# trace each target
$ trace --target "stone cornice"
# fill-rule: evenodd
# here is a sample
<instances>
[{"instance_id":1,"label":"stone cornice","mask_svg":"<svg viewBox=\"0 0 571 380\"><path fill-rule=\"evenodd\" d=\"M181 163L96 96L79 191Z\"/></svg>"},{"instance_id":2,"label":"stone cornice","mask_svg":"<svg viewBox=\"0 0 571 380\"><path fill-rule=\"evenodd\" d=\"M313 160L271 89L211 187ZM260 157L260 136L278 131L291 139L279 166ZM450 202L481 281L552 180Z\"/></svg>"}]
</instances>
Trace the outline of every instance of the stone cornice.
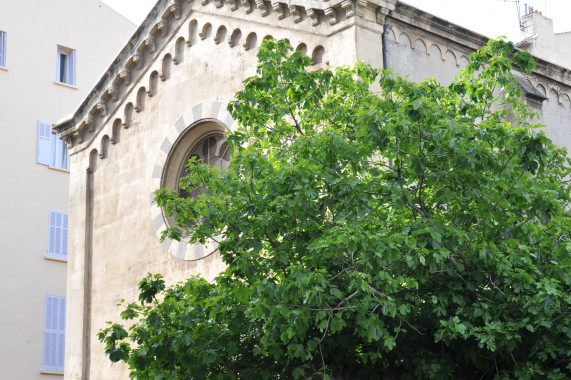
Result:
<instances>
[{"instance_id":1,"label":"stone cornice","mask_svg":"<svg viewBox=\"0 0 571 380\"><path fill-rule=\"evenodd\" d=\"M160 53L175 35L193 11L205 7L209 7L210 12L217 10L222 15L238 11L248 14L245 18L250 19L253 14L259 22L271 25L291 19L294 23L303 23L302 29L314 33L330 36L334 30L356 23L363 24L368 23L377 24L383 22L385 16L395 9L397 0L293 0L277 1L255 0L160 0L154 7L86 98L72 116L56 124L53 128L66 143L69 149L73 148L89 140L95 129L99 128L106 116L114 114L121 104L121 99L131 92L153 62L158 59ZM231 46L233 41L228 41Z\"/></svg>"}]
</instances>

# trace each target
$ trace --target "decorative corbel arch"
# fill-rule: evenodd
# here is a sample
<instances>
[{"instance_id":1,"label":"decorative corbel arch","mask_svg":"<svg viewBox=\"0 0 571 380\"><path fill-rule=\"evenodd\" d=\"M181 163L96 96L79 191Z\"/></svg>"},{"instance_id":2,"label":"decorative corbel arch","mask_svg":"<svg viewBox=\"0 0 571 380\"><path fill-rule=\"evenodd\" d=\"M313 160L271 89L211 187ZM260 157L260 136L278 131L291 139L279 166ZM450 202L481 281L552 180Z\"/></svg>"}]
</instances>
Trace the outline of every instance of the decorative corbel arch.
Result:
<instances>
[{"instance_id":1,"label":"decorative corbel arch","mask_svg":"<svg viewBox=\"0 0 571 380\"><path fill-rule=\"evenodd\" d=\"M323 46L319 45L320 46L315 47L312 54L312 62L311 60L312 65L318 65L322 63L323 61L323 57L325 52L325 48L324 50Z\"/></svg>"},{"instance_id":2,"label":"decorative corbel arch","mask_svg":"<svg viewBox=\"0 0 571 380\"><path fill-rule=\"evenodd\" d=\"M104 159L107 157L109 144L110 139L108 135L107 134L102 137L100 145L99 157L102 159Z\"/></svg>"},{"instance_id":3,"label":"decorative corbel arch","mask_svg":"<svg viewBox=\"0 0 571 380\"><path fill-rule=\"evenodd\" d=\"M143 85L142 87L140 87L137 93L136 100L136 104L134 108L134 110L138 113L144 110L145 102L145 97L147 93L146 89Z\"/></svg>"},{"instance_id":4,"label":"decorative corbel arch","mask_svg":"<svg viewBox=\"0 0 571 380\"><path fill-rule=\"evenodd\" d=\"M235 29L232 33L230 37L228 39L228 43L230 47L233 47L238 45L240 41L242 34L240 29Z\"/></svg>"},{"instance_id":5,"label":"decorative corbel arch","mask_svg":"<svg viewBox=\"0 0 571 380\"><path fill-rule=\"evenodd\" d=\"M165 54L165 55L162 60L161 67L161 72L159 76L160 80L163 81L167 80L170 76L171 62L174 62L170 53Z\"/></svg>"},{"instance_id":6,"label":"decorative corbel arch","mask_svg":"<svg viewBox=\"0 0 571 380\"><path fill-rule=\"evenodd\" d=\"M183 62L184 56L184 52L185 38L181 36L177 40L175 44L174 55L172 59L173 63L177 65L182 62Z\"/></svg>"},{"instance_id":7,"label":"decorative corbel arch","mask_svg":"<svg viewBox=\"0 0 571 380\"><path fill-rule=\"evenodd\" d=\"M257 40L257 36L255 32L251 32L246 39L245 43L243 45L245 50L250 50L255 48L256 46Z\"/></svg>"},{"instance_id":8,"label":"decorative corbel arch","mask_svg":"<svg viewBox=\"0 0 571 380\"><path fill-rule=\"evenodd\" d=\"M222 42L226 39L227 31L226 27L223 25L221 25L217 30L216 34L214 38L214 42L217 44L221 43Z\"/></svg>"},{"instance_id":9,"label":"decorative corbel arch","mask_svg":"<svg viewBox=\"0 0 571 380\"><path fill-rule=\"evenodd\" d=\"M110 140L112 144L116 144L121 141L120 140L120 132L122 124L120 118L116 118L113 123L112 126L112 132Z\"/></svg>"},{"instance_id":10,"label":"decorative corbel arch","mask_svg":"<svg viewBox=\"0 0 571 380\"><path fill-rule=\"evenodd\" d=\"M210 23L206 23L203 27L201 32L199 33L199 37L203 40L209 37L211 33L212 27Z\"/></svg>"},{"instance_id":11,"label":"decorative corbel arch","mask_svg":"<svg viewBox=\"0 0 571 380\"><path fill-rule=\"evenodd\" d=\"M196 19L194 19L190 21L188 29L189 31L189 36L187 42L186 42L188 47L189 47L196 44L197 43L197 39L198 23Z\"/></svg>"}]
</instances>

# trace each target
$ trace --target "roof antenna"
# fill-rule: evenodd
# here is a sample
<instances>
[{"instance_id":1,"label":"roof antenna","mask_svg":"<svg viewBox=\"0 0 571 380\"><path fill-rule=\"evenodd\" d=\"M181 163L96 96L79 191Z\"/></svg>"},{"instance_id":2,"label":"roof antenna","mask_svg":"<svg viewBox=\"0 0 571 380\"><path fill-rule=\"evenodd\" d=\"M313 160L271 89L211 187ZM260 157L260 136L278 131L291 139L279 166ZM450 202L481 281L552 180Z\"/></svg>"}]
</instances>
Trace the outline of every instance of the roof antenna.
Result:
<instances>
[{"instance_id":1,"label":"roof antenna","mask_svg":"<svg viewBox=\"0 0 571 380\"><path fill-rule=\"evenodd\" d=\"M515 3L516 7L519 25L520 31L522 31L522 33L525 29L524 25L523 25L521 16L520 7L520 1L518 0L502 0L505 2L510 2ZM526 14L527 12L527 3L526 5Z\"/></svg>"}]
</instances>

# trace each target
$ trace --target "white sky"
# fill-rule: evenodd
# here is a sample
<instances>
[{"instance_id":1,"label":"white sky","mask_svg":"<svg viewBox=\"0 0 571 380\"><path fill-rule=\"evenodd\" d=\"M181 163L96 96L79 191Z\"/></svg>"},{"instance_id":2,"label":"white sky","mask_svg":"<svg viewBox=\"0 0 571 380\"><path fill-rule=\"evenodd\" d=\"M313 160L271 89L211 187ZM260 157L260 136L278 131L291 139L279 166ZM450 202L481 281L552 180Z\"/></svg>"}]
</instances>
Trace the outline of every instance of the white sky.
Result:
<instances>
[{"instance_id":1,"label":"white sky","mask_svg":"<svg viewBox=\"0 0 571 380\"><path fill-rule=\"evenodd\" d=\"M515 0L403 0L404 2L452 22L489 37L496 37L503 35L516 42L522 39L519 29L517 10ZM520 0L521 15L523 16L525 4L532 6L554 21L554 28L556 33L571 31L571 0ZM157 0L100 0L138 25L142 22Z\"/></svg>"}]
</instances>

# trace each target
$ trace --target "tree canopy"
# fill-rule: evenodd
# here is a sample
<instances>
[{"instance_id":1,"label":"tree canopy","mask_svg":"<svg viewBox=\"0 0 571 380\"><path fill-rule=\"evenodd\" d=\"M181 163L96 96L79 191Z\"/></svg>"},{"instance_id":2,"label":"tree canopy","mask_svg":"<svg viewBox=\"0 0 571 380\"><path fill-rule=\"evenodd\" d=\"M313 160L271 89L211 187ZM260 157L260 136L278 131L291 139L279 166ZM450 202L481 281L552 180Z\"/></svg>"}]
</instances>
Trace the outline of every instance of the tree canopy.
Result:
<instances>
[{"instance_id":1,"label":"tree canopy","mask_svg":"<svg viewBox=\"0 0 571 380\"><path fill-rule=\"evenodd\" d=\"M375 69L365 63L333 69L308 70L311 61L282 41L266 41L260 48L257 75L248 79L228 109L241 126L227 136L232 149L231 165L225 171L191 159L180 188L188 193L199 188L206 189L199 197L185 197L165 188L157 191L156 202L176 221L164 234L170 238L202 242L214 238L227 269L211 283L197 276L167 288L160 275L150 275L141 282L139 302L124 302L123 324L110 323L99 335L112 362L125 361L136 379L302 379L539 378L562 379L571 377L571 232L569 163L565 150L555 146L534 124L511 70L531 71L535 65L529 54L515 51L512 43L495 39L470 57L470 62L453 83L444 87L431 78L416 84L392 72Z\"/></svg>"}]
</instances>

